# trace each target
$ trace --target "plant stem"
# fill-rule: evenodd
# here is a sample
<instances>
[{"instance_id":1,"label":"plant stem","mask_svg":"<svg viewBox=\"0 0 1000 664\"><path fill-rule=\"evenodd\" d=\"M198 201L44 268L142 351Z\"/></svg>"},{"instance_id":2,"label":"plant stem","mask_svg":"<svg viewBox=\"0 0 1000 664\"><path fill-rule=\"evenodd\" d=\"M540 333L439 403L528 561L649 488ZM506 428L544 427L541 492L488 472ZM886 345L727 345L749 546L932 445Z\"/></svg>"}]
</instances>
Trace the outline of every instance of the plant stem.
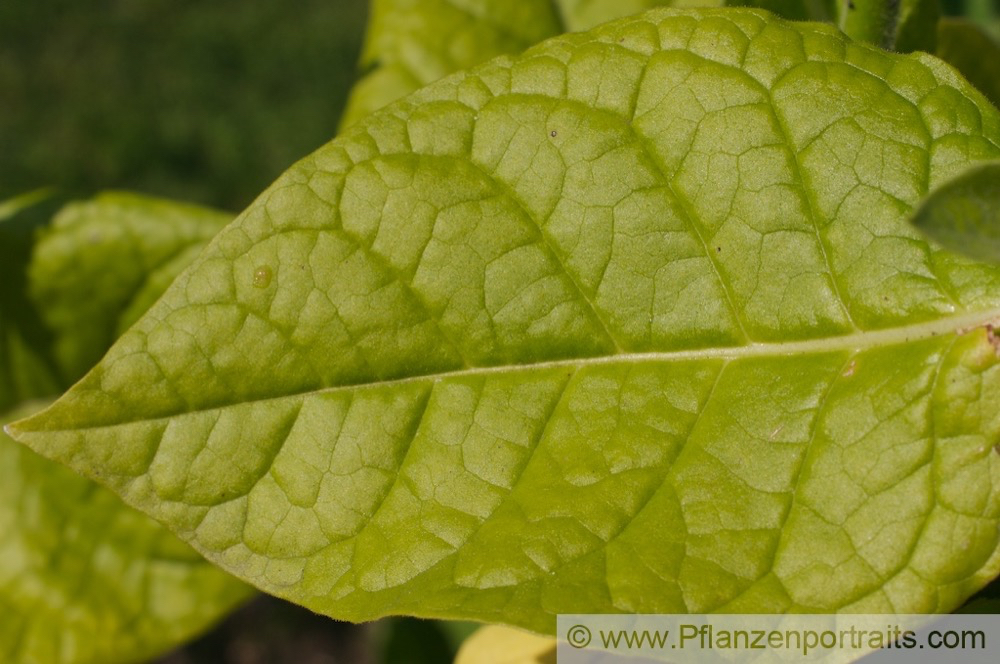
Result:
<instances>
[{"instance_id":1,"label":"plant stem","mask_svg":"<svg viewBox=\"0 0 1000 664\"><path fill-rule=\"evenodd\" d=\"M852 39L868 42L889 50L893 48L895 41L896 29L900 14L900 0L839 0L839 28Z\"/></svg>"}]
</instances>

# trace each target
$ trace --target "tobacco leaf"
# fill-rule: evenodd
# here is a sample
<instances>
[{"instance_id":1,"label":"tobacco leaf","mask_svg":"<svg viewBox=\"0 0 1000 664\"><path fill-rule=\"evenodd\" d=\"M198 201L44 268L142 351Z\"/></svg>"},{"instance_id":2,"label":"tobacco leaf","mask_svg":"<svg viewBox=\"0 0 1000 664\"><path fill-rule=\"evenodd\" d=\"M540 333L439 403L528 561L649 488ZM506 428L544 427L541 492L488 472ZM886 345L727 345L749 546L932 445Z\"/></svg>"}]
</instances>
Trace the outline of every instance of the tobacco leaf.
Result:
<instances>
[{"instance_id":1,"label":"tobacco leaf","mask_svg":"<svg viewBox=\"0 0 1000 664\"><path fill-rule=\"evenodd\" d=\"M10 428L22 442L101 481L174 530L217 564L268 591L340 619L366 620L390 614L477 619L551 631L557 612L949 611L997 574L1000 506L1000 369L990 325L1000 318L1000 268L956 255L924 239L906 220L928 191L979 160L1000 158L1000 114L934 56L893 54L849 41L833 27L785 22L761 11L656 11L575 34L445 79L360 122L290 170L218 236L88 376L49 410Z\"/></svg>"}]
</instances>

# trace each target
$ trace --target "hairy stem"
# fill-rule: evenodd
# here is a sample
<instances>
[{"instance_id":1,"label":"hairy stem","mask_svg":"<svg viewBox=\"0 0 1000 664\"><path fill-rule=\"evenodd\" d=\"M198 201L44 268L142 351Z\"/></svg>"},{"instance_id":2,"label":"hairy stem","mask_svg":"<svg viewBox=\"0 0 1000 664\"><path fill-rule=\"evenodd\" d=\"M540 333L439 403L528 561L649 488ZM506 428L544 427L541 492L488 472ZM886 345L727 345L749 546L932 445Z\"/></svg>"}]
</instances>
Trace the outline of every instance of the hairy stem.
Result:
<instances>
[{"instance_id":1,"label":"hairy stem","mask_svg":"<svg viewBox=\"0 0 1000 664\"><path fill-rule=\"evenodd\" d=\"M840 0L838 25L843 32L853 39L868 42L889 50L893 49L895 43L896 29L899 20L901 4L900 0Z\"/></svg>"}]
</instances>

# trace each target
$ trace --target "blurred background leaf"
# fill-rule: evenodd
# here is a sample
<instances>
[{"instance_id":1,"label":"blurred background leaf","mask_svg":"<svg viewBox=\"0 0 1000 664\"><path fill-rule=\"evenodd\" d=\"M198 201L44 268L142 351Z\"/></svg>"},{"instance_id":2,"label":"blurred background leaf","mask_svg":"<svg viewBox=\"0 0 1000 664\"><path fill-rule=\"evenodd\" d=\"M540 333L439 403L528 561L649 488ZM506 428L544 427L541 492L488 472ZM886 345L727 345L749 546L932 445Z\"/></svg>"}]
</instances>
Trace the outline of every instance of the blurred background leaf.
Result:
<instances>
[{"instance_id":1,"label":"blurred background leaf","mask_svg":"<svg viewBox=\"0 0 1000 664\"><path fill-rule=\"evenodd\" d=\"M996 105L1000 106L1000 43L994 35L980 25L964 18L956 17L945 17L938 25L938 35L936 55L955 67Z\"/></svg>"},{"instance_id":2,"label":"blurred background leaf","mask_svg":"<svg viewBox=\"0 0 1000 664\"><path fill-rule=\"evenodd\" d=\"M953 16L962 16L984 27L996 39L1000 39L1000 0L942 0L942 7L945 14Z\"/></svg>"},{"instance_id":3,"label":"blurred background leaf","mask_svg":"<svg viewBox=\"0 0 1000 664\"><path fill-rule=\"evenodd\" d=\"M23 401L58 394L63 386L59 378L60 373L50 356L51 334L44 324L38 311L28 294L28 272L31 255L37 231L44 226L63 201L58 197L39 190L6 200L0 199L0 321L0 413L7 411Z\"/></svg>"}]
</instances>

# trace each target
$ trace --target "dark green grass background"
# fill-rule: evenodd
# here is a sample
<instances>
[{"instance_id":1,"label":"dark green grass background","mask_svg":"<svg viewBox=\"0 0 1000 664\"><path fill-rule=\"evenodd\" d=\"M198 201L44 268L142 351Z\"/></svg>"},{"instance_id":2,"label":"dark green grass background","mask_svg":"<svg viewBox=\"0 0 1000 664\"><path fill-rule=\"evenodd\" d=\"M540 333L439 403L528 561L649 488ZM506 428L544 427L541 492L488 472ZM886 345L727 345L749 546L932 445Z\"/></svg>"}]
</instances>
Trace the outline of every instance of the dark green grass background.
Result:
<instances>
[{"instance_id":1,"label":"dark green grass background","mask_svg":"<svg viewBox=\"0 0 1000 664\"><path fill-rule=\"evenodd\" d=\"M289 0L285 2L229 0L0 0L0 199L41 186L54 186L76 196L108 188L123 188L240 210L294 161L331 139L355 70L367 9L365 0Z\"/></svg>"}]
</instances>

